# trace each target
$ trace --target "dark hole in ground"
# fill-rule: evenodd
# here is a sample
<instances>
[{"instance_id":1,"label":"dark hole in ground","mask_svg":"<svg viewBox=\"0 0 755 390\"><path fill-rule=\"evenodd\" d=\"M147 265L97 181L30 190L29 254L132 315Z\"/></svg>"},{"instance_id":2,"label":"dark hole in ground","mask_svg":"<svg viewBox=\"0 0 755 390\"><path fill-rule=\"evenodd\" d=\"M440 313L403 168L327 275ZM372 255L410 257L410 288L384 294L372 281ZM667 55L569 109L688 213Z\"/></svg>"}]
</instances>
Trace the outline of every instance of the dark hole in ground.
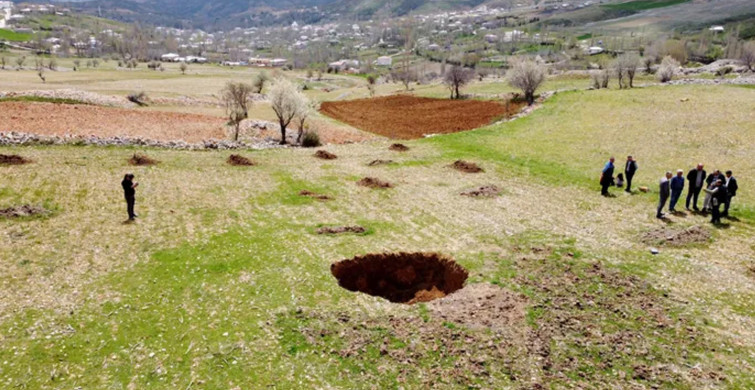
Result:
<instances>
[{"instance_id":1,"label":"dark hole in ground","mask_svg":"<svg viewBox=\"0 0 755 390\"><path fill-rule=\"evenodd\" d=\"M409 149L410 148L405 145L400 143L393 143L389 148L389 150L396 151L405 152L403 151L408 151Z\"/></svg>"},{"instance_id":2,"label":"dark hole in ground","mask_svg":"<svg viewBox=\"0 0 755 390\"><path fill-rule=\"evenodd\" d=\"M335 227L322 227L317 229L317 234L331 234L352 233L360 234L366 232L365 228L361 226L339 226Z\"/></svg>"},{"instance_id":3,"label":"dark hole in ground","mask_svg":"<svg viewBox=\"0 0 755 390\"><path fill-rule=\"evenodd\" d=\"M302 196L313 198L319 200L332 200L333 198L329 196L321 194L316 193L308 190L303 190L299 192L299 195Z\"/></svg>"},{"instance_id":4,"label":"dark hole in ground","mask_svg":"<svg viewBox=\"0 0 755 390\"><path fill-rule=\"evenodd\" d=\"M383 181L379 179L371 177L366 177L357 182L358 185L370 188L392 188L393 186L391 183Z\"/></svg>"},{"instance_id":5,"label":"dark hole in ground","mask_svg":"<svg viewBox=\"0 0 755 390\"><path fill-rule=\"evenodd\" d=\"M0 165L21 165L33 162L31 160L23 157L19 155L10 155L0 154Z\"/></svg>"},{"instance_id":6,"label":"dark hole in ground","mask_svg":"<svg viewBox=\"0 0 755 390\"><path fill-rule=\"evenodd\" d=\"M155 165L159 163L159 161L142 154L135 154L127 161L131 165L142 166Z\"/></svg>"},{"instance_id":7,"label":"dark hole in ground","mask_svg":"<svg viewBox=\"0 0 755 390\"><path fill-rule=\"evenodd\" d=\"M336 159L337 157L335 154L328 152L324 150L318 150L314 155L315 157L328 160Z\"/></svg>"},{"instance_id":8,"label":"dark hole in ground","mask_svg":"<svg viewBox=\"0 0 755 390\"><path fill-rule=\"evenodd\" d=\"M331 272L336 278L340 286L351 291L357 291L384 298L392 302L411 304L421 302L426 302L441 298L462 288L468 276L468 272L462 267L449 258L437 253L409 253L402 252L398 253L369 254L341 261L331 265Z\"/></svg>"},{"instance_id":9,"label":"dark hole in ground","mask_svg":"<svg viewBox=\"0 0 755 390\"><path fill-rule=\"evenodd\" d=\"M238 166L252 166L257 165L251 160L243 156L235 154L233 154L228 157L227 162L229 165Z\"/></svg>"},{"instance_id":10,"label":"dark hole in ground","mask_svg":"<svg viewBox=\"0 0 755 390\"><path fill-rule=\"evenodd\" d=\"M40 207L31 205L23 205L21 206L16 206L4 209L0 209L0 218L15 218L32 216L37 215L46 214L49 212L44 208Z\"/></svg>"},{"instance_id":11,"label":"dark hole in ground","mask_svg":"<svg viewBox=\"0 0 755 390\"><path fill-rule=\"evenodd\" d=\"M475 163L462 160L457 160L450 166L453 168L463 172L472 173L477 173L482 172L484 170Z\"/></svg>"}]
</instances>

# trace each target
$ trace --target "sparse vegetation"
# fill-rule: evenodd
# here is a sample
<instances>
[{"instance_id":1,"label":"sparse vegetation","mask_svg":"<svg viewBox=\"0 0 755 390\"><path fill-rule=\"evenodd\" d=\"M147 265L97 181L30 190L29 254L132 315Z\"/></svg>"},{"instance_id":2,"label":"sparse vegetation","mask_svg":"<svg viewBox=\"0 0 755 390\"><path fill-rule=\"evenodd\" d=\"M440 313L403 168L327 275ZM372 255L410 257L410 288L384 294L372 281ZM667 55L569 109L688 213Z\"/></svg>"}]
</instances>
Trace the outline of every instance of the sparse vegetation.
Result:
<instances>
[{"instance_id":1,"label":"sparse vegetation","mask_svg":"<svg viewBox=\"0 0 755 390\"><path fill-rule=\"evenodd\" d=\"M452 99L461 99L460 89L472 80L474 76L474 72L470 69L454 65L448 70L444 76L443 81L446 86L450 91Z\"/></svg>"},{"instance_id":2,"label":"sparse vegetation","mask_svg":"<svg viewBox=\"0 0 755 390\"><path fill-rule=\"evenodd\" d=\"M657 72L657 75L660 82L664 83L672 80L676 73L680 65L677 60L670 56L663 57L663 59Z\"/></svg>"},{"instance_id":3,"label":"sparse vegetation","mask_svg":"<svg viewBox=\"0 0 755 390\"><path fill-rule=\"evenodd\" d=\"M534 95L536 91L545 80L545 71L541 66L530 60L516 60L507 74L507 78L510 85L520 89L524 95L525 99L530 106L534 103Z\"/></svg>"},{"instance_id":4,"label":"sparse vegetation","mask_svg":"<svg viewBox=\"0 0 755 390\"><path fill-rule=\"evenodd\" d=\"M140 91L138 92L134 92L127 95L127 99L132 102L138 105L139 106L148 106L148 102L147 104L148 99L147 95L144 91Z\"/></svg>"},{"instance_id":5,"label":"sparse vegetation","mask_svg":"<svg viewBox=\"0 0 755 390\"><path fill-rule=\"evenodd\" d=\"M233 126L234 132L232 137L234 141L238 141L242 121L248 118L248 114L249 108L252 103L250 99L253 87L243 82L228 82L221 92L221 100L225 108L228 121L228 125Z\"/></svg>"},{"instance_id":6,"label":"sparse vegetation","mask_svg":"<svg viewBox=\"0 0 755 390\"><path fill-rule=\"evenodd\" d=\"M281 139L280 144L287 144L286 131L288 126L295 117L306 110L308 103L306 98L298 90L296 86L285 78L277 78L274 82L268 95L272 109L277 117L281 135Z\"/></svg>"}]
</instances>

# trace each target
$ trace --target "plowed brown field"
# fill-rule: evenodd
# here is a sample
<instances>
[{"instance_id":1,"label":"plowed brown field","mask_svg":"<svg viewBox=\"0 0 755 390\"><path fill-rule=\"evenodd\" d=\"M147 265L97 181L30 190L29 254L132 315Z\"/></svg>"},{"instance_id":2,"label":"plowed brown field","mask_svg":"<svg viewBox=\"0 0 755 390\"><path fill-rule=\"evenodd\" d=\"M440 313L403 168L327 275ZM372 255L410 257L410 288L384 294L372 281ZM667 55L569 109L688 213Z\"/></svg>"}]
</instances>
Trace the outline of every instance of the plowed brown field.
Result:
<instances>
[{"instance_id":1,"label":"plowed brown field","mask_svg":"<svg viewBox=\"0 0 755 390\"><path fill-rule=\"evenodd\" d=\"M360 129L395 139L411 139L420 138L427 134L444 134L468 130L483 126L507 114L507 105L498 102L473 100L452 100L427 98L404 95L393 95L393 96L345 101L322 102L320 112ZM509 115L518 112L523 104L511 102L508 108Z\"/></svg>"}]
</instances>

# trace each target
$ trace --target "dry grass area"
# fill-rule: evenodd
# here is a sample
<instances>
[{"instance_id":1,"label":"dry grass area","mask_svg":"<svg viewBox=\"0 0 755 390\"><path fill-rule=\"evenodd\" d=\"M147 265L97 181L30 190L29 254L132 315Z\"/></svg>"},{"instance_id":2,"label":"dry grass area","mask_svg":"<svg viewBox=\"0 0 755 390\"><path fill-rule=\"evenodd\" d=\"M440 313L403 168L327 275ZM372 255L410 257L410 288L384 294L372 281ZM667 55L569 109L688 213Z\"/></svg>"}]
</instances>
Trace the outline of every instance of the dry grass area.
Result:
<instances>
[{"instance_id":1,"label":"dry grass area","mask_svg":"<svg viewBox=\"0 0 755 390\"><path fill-rule=\"evenodd\" d=\"M43 217L0 221L0 362L0 387L53 388L67 382L90 388L265 388L395 388L518 388L749 388L755 381L755 309L752 304L755 279L748 271L755 256L752 189L743 185L752 171L752 90L723 87L672 88L561 94L528 117L486 129L409 142L405 153L390 151L390 141L328 147L339 158L321 161L302 148L245 153L259 165L246 170L226 165L231 152L142 151L162 164L148 167L124 165L133 149L77 147L0 148L0 153L23 155L36 163L0 167L0 209L30 204L52 211ZM653 217L656 193L601 197L594 181L606 153L625 153L634 153L641 163L636 185L652 185L668 167L700 159L739 171L742 193L726 226L709 229L712 243L666 246L654 257L641 237L666 225ZM444 299L411 306L341 289L330 271L331 263L360 255L384 252L436 252L450 257L468 271L467 287ZM124 171L133 169L137 179L137 223L127 225L120 184ZM707 223L703 215L670 216L674 231ZM390 190L368 190L355 184L362 177L376 177L396 185ZM467 175L447 167L456 160L477 161L485 171ZM316 234L321 226L364 227L361 234ZM494 196L459 196L470 189L489 192ZM370 161L391 159L394 165L367 166ZM684 96L700 105L683 106Z\"/></svg>"},{"instance_id":2,"label":"dry grass area","mask_svg":"<svg viewBox=\"0 0 755 390\"><path fill-rule=\"evenodd\" d=\"M444 134L473 129L488 124L496 119L515 114L522 107L521 103L504 104L490 101L438 99L417 97L409 95L395 95L384 97L322 103L320 111L327 115L361 129L395 139L415 139L430 134Z\"/></svg>"}]
</instances>

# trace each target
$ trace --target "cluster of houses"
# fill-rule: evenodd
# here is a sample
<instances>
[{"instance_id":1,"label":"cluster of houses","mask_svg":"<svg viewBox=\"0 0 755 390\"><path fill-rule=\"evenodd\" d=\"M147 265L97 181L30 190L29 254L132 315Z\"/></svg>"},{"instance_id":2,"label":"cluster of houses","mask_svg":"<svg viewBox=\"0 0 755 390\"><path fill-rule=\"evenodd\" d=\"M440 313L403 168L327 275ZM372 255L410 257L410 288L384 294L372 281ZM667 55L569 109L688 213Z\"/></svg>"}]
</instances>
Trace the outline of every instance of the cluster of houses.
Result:
<instances>
[{"instance_id":1,"label":"cluster of houses","mask_svg":"<svg viewBox=\"0 0 755 390\"><path fill-rule=\"evenodd\" d=\"M45 14L66 15L71 11L66 8L62 8L51 4L24 4L22 8L18 8L12 1L4 1L0 1L0 28L7 29L11 28L17 32L34 32L26 28L20 27L14 27L14 22L21 21L31 14Z\"/></svg>"},{"instance_id":2,"label":"cluster of houses","mask_svg":"<svg viewBox=\"0 0 755 390\"><path fill-rule=\"evenodd\" d=\"M164 62L174 62L197 63L206 63L208 58L196 56L187 55L189 56L181 56L175 53L169 53L161 55L161 60Z\"/></svg>"}]
</instances>

